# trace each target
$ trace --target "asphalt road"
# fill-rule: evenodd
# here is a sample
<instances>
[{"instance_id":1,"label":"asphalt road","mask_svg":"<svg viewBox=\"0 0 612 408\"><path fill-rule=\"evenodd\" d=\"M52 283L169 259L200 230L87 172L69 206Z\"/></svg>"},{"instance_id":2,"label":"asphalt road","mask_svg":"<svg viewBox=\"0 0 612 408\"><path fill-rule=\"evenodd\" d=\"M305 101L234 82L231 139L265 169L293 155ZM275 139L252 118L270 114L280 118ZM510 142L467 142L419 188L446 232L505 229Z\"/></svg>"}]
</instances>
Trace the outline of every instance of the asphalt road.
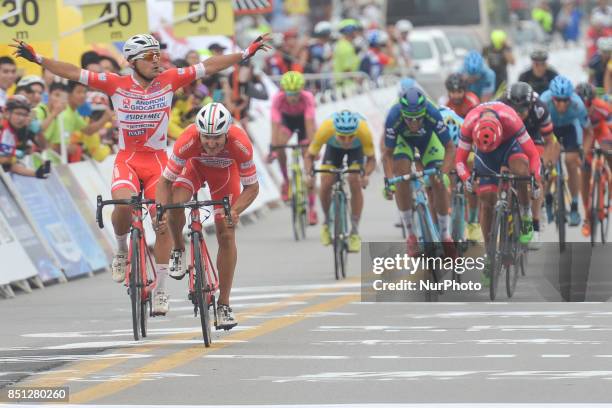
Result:
<instances>
[{"instance_id":1,"label":"asphalt road","mask_svg":"<svg viewBox=\"0 0 612 408\"><path fill-rule=\"evenodd\" d=\"M483 403L539 402L554 403L612 402L610 387L612 376L612 307L608 300L610 249L573 244L570 255L558 255L555 229L549 225L543 237L549 244L528 257L527 275L520 278L512 301L506 298L504 282L500 283L498 302L489 302L486 289L462 294L450 291L440 295L438 303L413 302L418 296L396 296L404 302L383 303L360 302L360 256L350 255L348 280L335 282L331 250L319 245L318 228L309 228L306 242L294 243L290 229L288 208L279 208L262 215L257 221L238 230L239 259L232 300L240 324L230 332L215 332L213 347L204 349L199 324L186 297L186 282L168 281L171 298L170 315L149 320L150 336L144 341L132 341L130 305L125 288L112 282L109 273L50 287L0 302L0 396L10 386L69 387L71 404L151 405L254 404L378 404L430 402ZM401 241L399 230L393 227L397 214L393 203L381 200L381 173L376 173L367 194L361 230L364 242ZM569 230L569 241L585 242L576 228ZM479 281L478 272L465 273L464 280ZM573 299L588 300L581 303L561 302L568 293Z\"/></svg>"},{"instance_id":2,"label":"asphalt road","mask_svg":"<svg viewBox=\"0 0 612 408\"><path fill-rule=\"evenodd\" d=\"M452 293L439 296L440 303L360 303L360 260L358 255L350 255L348 280L338 283L334 280L331 250L318 244L318 228L309 228L306 242L294 243L290 235L288 208L277 208L239 230L239 261L232 301L240 323L233 331L215 333L213 347L203 348L199 324L185 295L185 282L170 281L171 311L167 317L149 319L150 336L143 342L132 341L129 299L124 288L111 281L109 273L43 289L35 294L2 301L0 321L0 388L15 382L20 386L69 386L71 403L122 404L287 404L441 402L610 402L612 308L610 303L570 303L518 302L522 300L546 300L538 288L546 279L534 272L558 253L547 248L530 254L527 276L520 279L513 303L508 303L501 282L499 302L488 303L486 290L473 294L473 302L443 303ZM361 228L364 241L399 241L399 231L392 225L396 218L393 204L382 200L377 176L366 194L366 205ZM545 236L554 241L555 230L549 227ZM575 228L571 235L578 239Z\"/></svg>"}]
</instances>

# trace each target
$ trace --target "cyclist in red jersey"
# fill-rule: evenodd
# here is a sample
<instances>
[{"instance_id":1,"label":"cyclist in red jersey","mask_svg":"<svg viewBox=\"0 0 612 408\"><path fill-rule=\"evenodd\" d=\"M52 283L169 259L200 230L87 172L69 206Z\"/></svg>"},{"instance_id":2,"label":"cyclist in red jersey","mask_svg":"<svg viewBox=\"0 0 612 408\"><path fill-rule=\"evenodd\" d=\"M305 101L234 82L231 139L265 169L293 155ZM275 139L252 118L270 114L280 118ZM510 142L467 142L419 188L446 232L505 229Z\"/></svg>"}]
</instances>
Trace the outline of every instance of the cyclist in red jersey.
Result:
<instances>
[{"instance_id":1,"label":"cyclist in red jersey","mask_svg":"<svg viewBox=\"0 0 612 408\"><path fill-rule=\"evenodd\" d=\"M22 41L14 40L15 55L36 63L56 75L105 92L112 101L119 126L119 153L116 157L111 190L113 199L127 199L140 190L139 179L143 184L145 197L152 199L155 195L155 186L160 177L167 160L166 152L168 123L174 93L183 86L208 74L213 74L252 56L259 50L269 50L268 36L259 36L244 52L212 57L201 63L185 68L175 68L162 71L160 63L160 44L152 35L142 34L131 37L124 43L123 54L133 71L132 75L122 76L110 73L100 73L84 70L74 65L40 56L31 46ZM131 220L131 212L129 206L116 206L113 212L112 221L118 244L118 248L112 263L112 279L119 283L124 281L128 249L127 242ZM153 313L164 315L168 310L168 299L165 293L165 280L168 269L168 254L170 250L170 240L163 224L156 227L157 234L154 252L158 274L158 284L153 301Z\"/></svg>"},{"instance_id":2,"label":"cyclist in red jersey","mask_svg":"<svg viewBox=\"0 0 612 408\"><path fill-rule=\"evenodd\" d=\"M448 92L448 101L445 105L454 111L458 115L463 118L474 108L479 105L480 101L477 95L472 92L467 91L467 83L463 75L458 73L454 73L449 76L445 82L445 85Z\"/></svg>"},{"instance_id":3,"label":"cyclist in red jersey","mask_svg":"<svg viewBox=\"0 0 612 408\"><path fill-rule=\"evenodd\" d=\"M175 144L167 165L157 186L157 199L163 205L169 203L182 203L190 200L194 193L206 182L210 188L212 200L219 200L226 196L231 200L233 225L230 225L224 217L222 208L215 208L215 221L217 238L219 246L217 259L220 281L220 293L217 309L218 313L217 320L220 327L231 330L237 323L229 304L229 300L237 257L234 226L239 222L239 216L256 198L259 188L256 168L253 159L253 148L246 133L240 128L231 124L232 119L229 111L221 103L212 103L205 106L198 112L195 122L184 131ZM186 272L185 247L182 232L186 220L184 210L170 211L168 222L174 248L170 257L170 276L176 279L182 279Z\"/></svg>"},{"instance_id":4,"label":"cyclist in red jersey","mask_svg":"<svg viewBox=\"0 0 612 408\"><path fill-rule=\"evenodd\" d=\"M612 151L612 132L609 126L612 118L612 114L609 103L597 97L594 87L590 84L585 82L576 86L576 92L580 97L588 110L589 118L592 123L595 139L601 148ZM584 208L588 210L589 189L591 176L592 151L585 152L586 157L583 168L582 177L582 196ZM585 217L582 228L582 234L587 237L591 234L589 217ZM612 168L612 156L606 156L607 164ZM590 215L590 210L585 213Z\"/></svg>"},{"instance_id":5,"label":"cyclist in red jersey","mask_svg":"<svg viewBox=\"0 0 612 408\"><path fill-rule=\"evenodd\" d=\"M486 177L487 174L499 174L502 168L508 168L511 173L520 176L534 175L536 180L540 181L540 156L533 141L527 132L521 119L512 108L500 102L492 102L479 105L468 114L462 127L456 158L456 168L468 191L472 190L469 170L466 161L474 143L476 147L474 169L479 176L480 221L486 246L488 244L497 190L497 180L492 177ZM521 242L527 244L531 240L533 233L532 212L526 183L520 183L518 190L520 209L522 216L521 234L520 238ZM533 196L538 196L541 190L537 186ZM485 283L489 277L485 276Z\"/></svg>"}]
</instances>

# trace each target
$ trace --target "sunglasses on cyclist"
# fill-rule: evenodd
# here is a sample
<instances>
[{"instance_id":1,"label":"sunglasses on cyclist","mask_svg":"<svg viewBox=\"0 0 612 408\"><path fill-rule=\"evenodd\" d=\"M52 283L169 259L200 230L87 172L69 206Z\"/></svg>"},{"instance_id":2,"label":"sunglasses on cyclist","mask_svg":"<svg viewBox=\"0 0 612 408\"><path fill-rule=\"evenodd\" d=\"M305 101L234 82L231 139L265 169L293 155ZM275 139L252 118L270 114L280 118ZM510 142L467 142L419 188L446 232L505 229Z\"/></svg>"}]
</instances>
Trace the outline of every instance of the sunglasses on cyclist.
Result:
<instances>
[{"instance_id":1,"label":"sunglasses on cyclist","mask_svg":"<svg viewBox=\"0 0 612 408\"><path fill-rule=\"evenodd\" d=\"M201 133L199 134L202 139L209 140L218 140L225 136L227 134L212 135Z\"/></svg>"},{"instance_id":2,"label":"sunglasses on cyclist","mask_svg":"<svg viewBox=\"0 0 612 408\"><path fill-rule=\"evenodd\" d=\"M138 55L133 60L142 59L150 62L156 59L160 59L161 58L161 54L160 52L152 51L148 51Z\"/></svg>"},{"instance_id":3,"label":"sunglasses on cyclist","mask_svg":"<svg viewBox=\"0 0 612 408\"><path fill-rule=\"evenodd\" d=\"M553 97L553 100L558 103L569 103L570 99L571 98L567 98Z\"/></svg>"},{"instance_id":4,"label":"sunglasses on cyclist","mask_svg":"<svg viewBox=\"0 0 612 408\"><path fill-rule=\"evenodd\" d=\"M423 115L419 116L414 116L402 115L402 117L405 121L410 123L414 123L422 121L424 117Z\"/></svg>"}]
</instances>

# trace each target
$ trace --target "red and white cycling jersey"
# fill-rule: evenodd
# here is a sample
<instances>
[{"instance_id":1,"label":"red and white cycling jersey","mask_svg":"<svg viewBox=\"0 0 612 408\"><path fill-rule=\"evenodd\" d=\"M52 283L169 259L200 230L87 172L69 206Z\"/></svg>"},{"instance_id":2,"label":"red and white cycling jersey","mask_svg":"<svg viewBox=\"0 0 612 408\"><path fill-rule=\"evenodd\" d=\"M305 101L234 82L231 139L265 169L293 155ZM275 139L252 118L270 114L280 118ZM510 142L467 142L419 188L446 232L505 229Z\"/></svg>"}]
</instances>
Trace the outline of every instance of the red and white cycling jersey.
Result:
<instances>
[{"instance_id":1,"label":"red and white cycling jersey","mask_svg":"<svg viewBox=\"0 0 612 408\"><path fill-rule=\"evenodd\" d=\"M257 173L253 158L253 147L246 133L240 128L233 125L229 128L226 145L220 153L213 155L208 155L203 149L197 127L193 124L186 128L173 147L173 151L163 172L163 176L170 181L175 181L190 160L195 163L197 168L206 173L206 168L215 169L226 169L237 168L242 185L250 185L257 182ZM201 187L193 185L195 191Z\"/></svg>"},{"instance_id":2,"label":"red and white cycling jersey","mask_svg":"<svg viewBox=\"0 0 612 408\"><path fill-rule=\"evenodd\" d=\"M458 174L464 181L468 179L470 175L467 165L467 159L472 148L473 138L472 134L477 123L484 113L492 112L500 122L502 126L502 134L500 146L509 141L515 139L529 159L529 165L531 173L539 180L540 174L540 156L534 143L526 130L522 120L514 110L510 107L501 102L488 102L480 105L470 111L467 115L461 129L461 134L459 139L456 157L456 165Z\"/></svg>"},{"instance_id":3,"label":"red and white cycling jersey","mask_svg":"<svg viewBox=\"0 0 612 408\"><path fill-rule=\"evenodd\" d=\"M158 75L147 88L142 88L138 82L131 76L121 76L111 73L98 73L82 69L79 82L87 86L100 90L109 96L116 112L119 129L119 149L132 152L164 150L167 145L167 134L170 112L174 93L180 88L205 75L205 66L201 63L190 67L169 69Z\"/></svg>"}]
</instances>

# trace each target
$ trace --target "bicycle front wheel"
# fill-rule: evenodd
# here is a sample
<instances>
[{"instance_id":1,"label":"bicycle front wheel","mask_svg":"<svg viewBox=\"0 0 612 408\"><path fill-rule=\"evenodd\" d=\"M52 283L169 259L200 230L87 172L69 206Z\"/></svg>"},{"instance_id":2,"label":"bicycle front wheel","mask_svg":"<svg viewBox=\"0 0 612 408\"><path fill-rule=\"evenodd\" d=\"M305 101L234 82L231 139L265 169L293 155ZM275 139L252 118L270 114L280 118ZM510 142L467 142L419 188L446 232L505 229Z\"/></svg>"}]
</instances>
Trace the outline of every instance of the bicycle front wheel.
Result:
<instances>
[{"instance_id":1,"label":"bicycle front wheel","mask_svg":"<svg viewBox=\"0 0 612 408\"><path fill-rule=\"evenodd\" d=\"M510 246L508 253L512 254L513 262L509 262L504 264L506 279L506 291L508 298L512 297L515 291L519 275L523 267L523 250L519 239L521 228L521 220L518 201L517 197L513 193L512 198L512 231L507 240L507 241Z\"/></svg>"},{"instance_id":2,"label":"bicycle front wheel","mask_svg":"<svg viewBox=\"0 0 612 408\"><path fill-rule=\"evenodd\" d=\"M599 223L599 212L601 203L600 190L600 181L601 175L598 169L593 175L592 189L591 192L591 198L590 221L591 233L590 235L591 245L594 246L596 242Z\"/></svg>"},{"instance_id":3,"label":"bicycle front wheel","mask_svg":"<svg viewBox=\"0 0 612 408\"><path fill-rule=\"evenodd\" d=\"M199 232L193 232L192 236L194 252L194 270L195 274L194 285L194 293L200 318L204 343L205 347L210 347L212 341L209 309L206 300L207 299L206 292L208 287L207 278L203 265L202 258L201 242L202 238Z\"/></svg>"},{"instance_id":4,"label":"bicycle front wheel","mask_svg":"<svg viewBox=\"0 0 612 408\"><path fill-rule=\"evenodd\" d=\"M425 256L435 258L435 247L436 243L433 242L433 236L428 226L427 219L427 212L424 205L420 204L417 204L416 209L418 221L421 229L421 233L424 245ZM438 272L435 267L435 261L434 264L434 268L424 268L424 278L427 280L429 289L425 292L425 300L428 302L434 302L438 301L438 292L437 288L439 280Z\"/></svg>"},{"instance_id":5,"label":"bicycle front wheel","mask_svg":"<svg viewBox=\"0 0 612 408\"><path fill-rule=\"evenodd\" d=\"M131 253L129 269L129 290L131 302L133 330L133 336L136 341L140 340L141 321L142 317L141 284L141 268L143 267L141 264L141 251L140 247L141 243L139 230L133 229L131 236Z\"/></svg>"},{"instance_id":6,"label":"bicycle front wheel","mask_svg":"<svg viewBox=\"0 0 612 408\"><path fill-rule=\"evenodd\" d=\"M602 177L600 184L601 194L600 192L602 198L601 203L602 218L600 223L601 227L601 236L602 244L606 244L609 228L610 210L609 206L610 200L610 187L609 172L607 177Z\"/></svg>"},{"instance_id":7,"label":"bicycle front wheel","mask_svg":"<svg viewBox=\"0 0 612 408\"><path fill-rule=\"evenodd\" d=\"M564 252L566 247L566 225L567 219L565 199L565 186L564 175L562 169L562 164L559 164L558 169L559 169L557 177L556 186L556 195L555 199L556 203L556 219L559 238L559 246L560 252Z\"/></svg>"},{"instance_id":8,"label":"bicycle front wheel","mask_svg":"<svg viewBox=\"0 0 612 408\"><path fill-rule=\"evenodd\" d=\"M334 229L333 234L333 244L334 258L335 274L336 280L339 280L345 276L345 249L343 221L344 204L340 193L335 193L332 203L333 225Z\"/></svg>"},{"instance_id":9,"label":"bicycle front wheel","mask_svg":"<svg viewBox=\"0 0 612 408\"><path fill-rule=\"evenodd\" d=\"M299 210L300 205L298 201L299 199L299 193L296 181L297 177L296 172L292 172L291 187L291 198L292 220L292 226L294 238L295 241L300 241L299 217L300 219Z\"/></svg>"},{"instance_id":10,"label":"bicycle front wheel","mask_svg":"<svg viewBox=\"0 0 612 408\"><path fill-rule=\"evenodd\" d=\"M492 227L490 234L489 247L487 253L489 259L490 271L489 269L490 279L490 299L494 302L497 292L497 288L502 267L502 260L501 256L503 251L504 239L506 232L505 224L507 223L507 216L505 211L496 211L495 221Z\"/></svg>"}]
</instances>

